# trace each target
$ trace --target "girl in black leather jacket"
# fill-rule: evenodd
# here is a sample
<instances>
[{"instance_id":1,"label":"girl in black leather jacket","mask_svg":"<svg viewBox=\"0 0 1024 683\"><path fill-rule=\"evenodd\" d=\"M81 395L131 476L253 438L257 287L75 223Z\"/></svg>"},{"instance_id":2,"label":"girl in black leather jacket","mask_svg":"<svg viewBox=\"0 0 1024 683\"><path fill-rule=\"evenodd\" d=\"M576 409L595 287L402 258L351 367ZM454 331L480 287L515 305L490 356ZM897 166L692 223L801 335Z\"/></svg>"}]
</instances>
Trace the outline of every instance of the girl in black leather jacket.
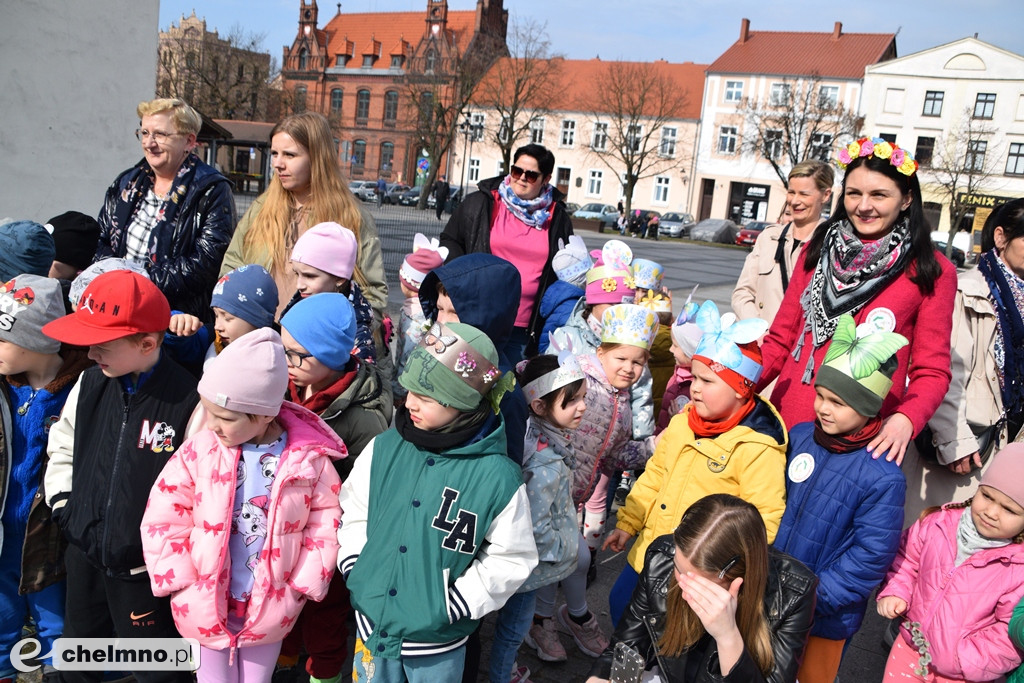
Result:
<instances>
[{"instance_id":1,"label":"girl in black leather jacket","mask_svg":"<svg viewBox=\"0 0 1024 683\"><path fill-rule=\"evenodd\" d=\"M793 683L812 623L817 580L812 572L793 558L768 547L762 519L754 506L728 494L714 494L697 501L687 510L674 534L657 538L647 550L645 566L628 607L609 646L592 668L588 683L609 681L616 643L625 642L646 659L648 668L658 664L663 680L671 683L752 682Z\"/></svg>"}]
</instances>

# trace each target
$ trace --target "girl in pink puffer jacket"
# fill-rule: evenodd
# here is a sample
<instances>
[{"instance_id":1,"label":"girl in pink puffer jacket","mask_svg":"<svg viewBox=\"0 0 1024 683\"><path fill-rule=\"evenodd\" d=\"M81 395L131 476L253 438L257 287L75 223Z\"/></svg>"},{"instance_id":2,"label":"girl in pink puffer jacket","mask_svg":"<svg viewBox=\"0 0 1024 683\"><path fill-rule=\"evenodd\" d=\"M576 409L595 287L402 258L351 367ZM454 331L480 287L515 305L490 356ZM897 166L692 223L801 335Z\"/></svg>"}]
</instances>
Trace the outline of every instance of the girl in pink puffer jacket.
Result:
<instances>
[{"instance_id":1,"label":"girl in pink puffer jacket","mask_svg":"<svg viewBox=\"0 0 1024 683\"><path fill-rule=\"evenodd\" d=\"M1020 665L1021 657L1009 638L1008 626L1013 610L1024 593L1024 444L1014 442L997 454L982 478L977 493L968 503L947 505L924 516L908 530L882 590L878 594L878 613L887 618L902 616L907 619L889 654L884 679L954 682L995 680ZM926 640L926 645L914 645L915 630ZM923 660L925 651L931 656L930 664Z\"/></svg>"},{"instance_id":2,"label":"girl in pink puffer jacket","mask_svg":"<svg viewBox=\"0 0 1024 683\"><path fill-rule=\"evenodd\" d=\"M284 349L277 333L265 327L238 338L208 365L198 388L206 415L206 428L184 443L167 463L151 492L142 524L143 548L154 596L170 595L175 624L183 637L198 639L201 645L199 683L228 680L263 681L271 678L281 644L307 599L320 600L326 594L336 562L340 481L331 461L347 455L346 447L323 421L308 410L282 400L288 380Z\"/></svg>"}]
</instances>

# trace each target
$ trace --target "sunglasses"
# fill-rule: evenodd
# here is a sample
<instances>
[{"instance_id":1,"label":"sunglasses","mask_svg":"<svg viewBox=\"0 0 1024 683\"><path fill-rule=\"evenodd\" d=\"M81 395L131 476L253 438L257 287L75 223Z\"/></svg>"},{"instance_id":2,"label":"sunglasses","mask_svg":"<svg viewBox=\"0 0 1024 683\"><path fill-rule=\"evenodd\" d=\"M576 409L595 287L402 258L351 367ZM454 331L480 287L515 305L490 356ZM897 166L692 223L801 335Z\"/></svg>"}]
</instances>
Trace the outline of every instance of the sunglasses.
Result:
<instances>
[{"instance_id":1,"label":"sunglasses","mask_svg":"<svg viewBox=\"0 0 1024 683\"><path fill-rule=\"evenodd\" d=\"M510 168L510 175L514 180L518 180L522 177L525 177L526 181L531 184L537 181L541 177L541 173L538 171L526 170L513 164Z\"/></svg>"}]
</instances>

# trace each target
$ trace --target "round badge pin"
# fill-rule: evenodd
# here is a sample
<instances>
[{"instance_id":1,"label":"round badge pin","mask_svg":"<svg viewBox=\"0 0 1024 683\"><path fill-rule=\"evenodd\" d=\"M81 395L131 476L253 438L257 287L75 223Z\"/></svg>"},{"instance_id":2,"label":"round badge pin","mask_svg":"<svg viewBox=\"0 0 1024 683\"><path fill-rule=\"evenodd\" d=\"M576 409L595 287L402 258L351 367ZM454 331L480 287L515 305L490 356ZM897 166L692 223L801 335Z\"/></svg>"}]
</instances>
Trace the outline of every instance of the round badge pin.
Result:
<instances>
[{"instance_id":1,"label":"round badge pin","mask_svg":"<svg viewBox=\"0 0 1024 683\"><path fill-rule=\"evenodd\" d=\"M788 476L790 480L796 483L800 483L805 481L810 477L814 470L815 465L813 456L809 453L803 452L794 457L790 463L788 469Z\"/></svg>"},{"instance_id":2,"label":"round badge pin","mask_svg":"<svg viewBox=\"0 0 1024 683\"><path fill-rule=\"evenodd\" d=\"M865 322L869 323L874 329L880 332L894 332L896 325L896 318L894 314L890 309L883 307L879 307L869 311L865 318Z\"/></svg>"}]
</instances>

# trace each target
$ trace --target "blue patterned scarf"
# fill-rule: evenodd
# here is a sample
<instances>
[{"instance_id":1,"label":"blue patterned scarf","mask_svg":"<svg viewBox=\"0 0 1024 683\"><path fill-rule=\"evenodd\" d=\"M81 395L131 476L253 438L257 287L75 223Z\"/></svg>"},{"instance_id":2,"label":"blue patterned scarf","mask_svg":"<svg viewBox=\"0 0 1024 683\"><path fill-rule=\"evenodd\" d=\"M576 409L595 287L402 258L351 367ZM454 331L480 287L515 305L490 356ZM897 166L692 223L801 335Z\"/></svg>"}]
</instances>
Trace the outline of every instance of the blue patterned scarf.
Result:
<instances>
[{"instance_id":1,"label":"blue patterned scarf","mask_svg":"<svg viewBox=\"0 0 1024 683\"><path fill-rule=\"evenodd\" d=\"M1001 339L1003 360L1001 369L1003 410L1008 415L1018 414L1024 407L1024 322L1021 310L1018 306L1014 290L1020 288L1020 281L1004 265L994 248L981 256L978 263L978 270L984 277L990 289L990 298L996 311L998 332Z\"/></svg>"},{"instance_id":2,"label":"blue patterned scarf","mask_svg":"<svg viewBox=\"0 0 1024 683\"><path fill-rule=\"evenodd\" d=\"M554 188L549 184L545 186L539 196L530 200L523 200L515 194L510 185L511 177L507 175L498 188L499 195L507 209L523 223L537 230L543 230L551 216L553 204L553 194Z\"/></svg>"}]
</instances>

